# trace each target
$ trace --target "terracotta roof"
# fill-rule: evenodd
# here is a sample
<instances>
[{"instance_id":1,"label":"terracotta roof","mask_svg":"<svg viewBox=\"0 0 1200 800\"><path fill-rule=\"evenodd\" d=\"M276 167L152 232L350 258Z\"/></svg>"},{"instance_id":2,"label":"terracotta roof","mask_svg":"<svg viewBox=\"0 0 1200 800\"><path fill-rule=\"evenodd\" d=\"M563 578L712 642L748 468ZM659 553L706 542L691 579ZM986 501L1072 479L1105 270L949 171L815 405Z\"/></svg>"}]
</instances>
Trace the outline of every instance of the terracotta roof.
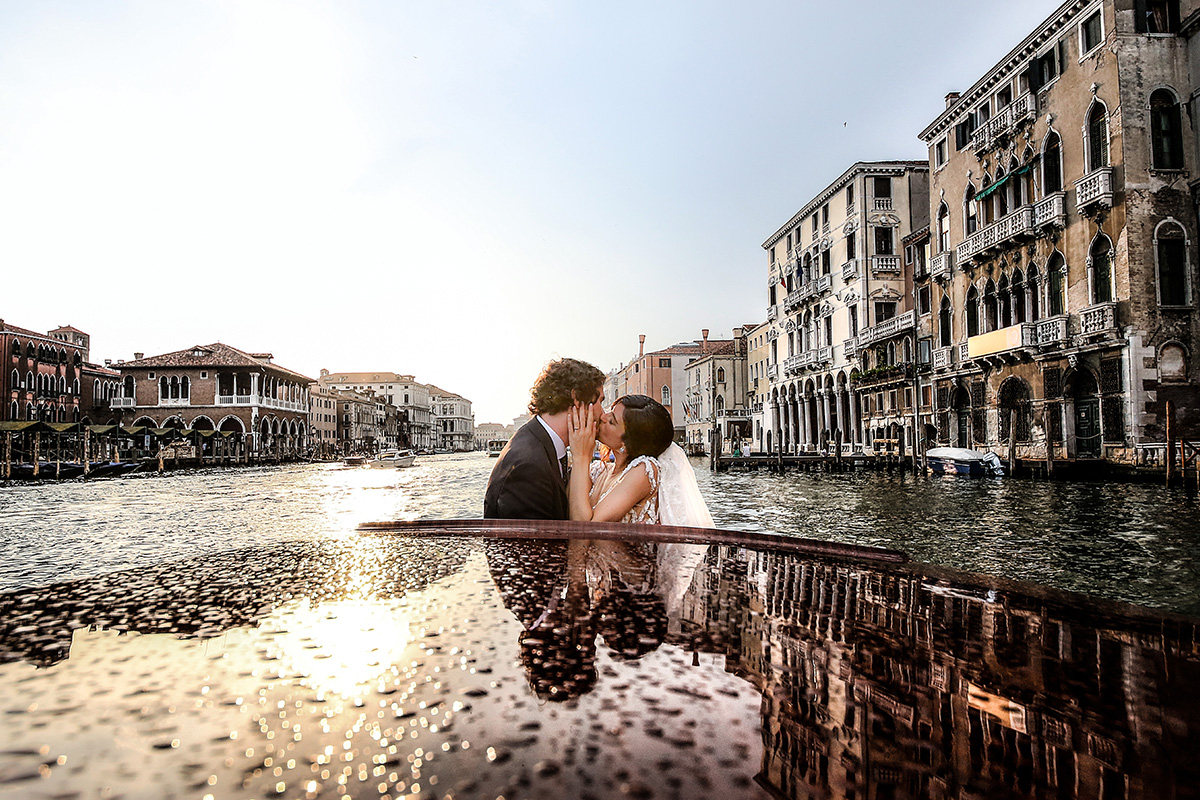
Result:
<instances>
[{"instance_id":1,"label":"terracotta roof","mask_svg":"<svg viewBox=\"0 0 1200 800\"><path fill-rule=\"evenodd\" d=\"M9 324L5 323L3 327L3 331L12 333L28 337L38 337L42 339L51 339L50 335L46 333L41 333Z\"/></svg>"},{"instance_id":2,"label":"terracotta roof","mask_svg":"<svg viewBox=\"0 0 1200 800\"><path fill-rule=\"evenodd\" d=\"M119 365L121 369L134 368L178 368L231 367L254 368L280 372L306 382L313 382L311 378L254 356L238 349L218 342L207 345L198 345L178 351L125 362Z\"/></svg>"},{"instance_id":3,"label":"terracotta roof","mask_svg":"<svg viewBox=\"0 0 1200 800\"><path fill-rule=\"evenodd\" d=\"M452 398L466 401L467 399L455 393L440 389L433 384L428 385L429 393L431 396L435 395L442 398Z\"/></svg>"},{"instance_id":4,"label":"terracotta roof","mask_svg":"<svg viewBox=\"0 0 1200 800\"><path fill-rule=\"evenodd\" d=\"M68 325L69 326L61 326L50 333L65 332L72 332L87 335L87 333L76 328L72 326Z\"/></svg>"}]
</instances>

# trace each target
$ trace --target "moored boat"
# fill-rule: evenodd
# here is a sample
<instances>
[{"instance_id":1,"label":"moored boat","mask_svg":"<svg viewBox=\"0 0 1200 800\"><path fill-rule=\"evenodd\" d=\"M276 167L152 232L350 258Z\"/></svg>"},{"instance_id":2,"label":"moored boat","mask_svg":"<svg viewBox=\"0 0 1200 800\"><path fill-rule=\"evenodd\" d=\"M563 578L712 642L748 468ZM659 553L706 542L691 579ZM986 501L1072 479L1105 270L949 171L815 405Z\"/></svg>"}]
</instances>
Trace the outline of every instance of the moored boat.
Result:
<instances>
[{"instance_id":1,"label":"moored boat","mask_svg":"<svg viewBox=\"0 0 1200 800\"><path fill-rule=\"evenodd\" d=\"M414 466L415 460L415 454L410 450L387 449L380 452L376 457L371 459L367 462L371 467L378 468L402 468Z\"/></svg>"},{"instance_id":2,"label":"moored boat","mask_svg":"<svg viewBox=\"0 0 1200 800\"><path fill-rule=\"evenodd\" d=\"M501 453L507 444L507 440L501 439L495 439L487 441L487 451L489 457L498 457Z\"/></svg>"},{"instance_id":3,"label":"moored boat","mask_svg":"<svg viewBox=\"0 0 1200 800\"><path fill-rule=\"evenodd\" d=\"M998 456L993 453L964 448L948 447L930 448L926 453L926 458L929 469L934 473L976 476L1004 476L1003 466Z\"/></svg>"},{"instance_id":4,"label":"moored boat","mask_svg":"<svg viewBox=\"0 0 1200 800\"><path fill-rule=\"evenodd\" d=\"M343 459L343 463L347 466L365 466L368 462L368 457L363 455L350 455L352 456L347 456Z\"/></svg>"}]
</instances>

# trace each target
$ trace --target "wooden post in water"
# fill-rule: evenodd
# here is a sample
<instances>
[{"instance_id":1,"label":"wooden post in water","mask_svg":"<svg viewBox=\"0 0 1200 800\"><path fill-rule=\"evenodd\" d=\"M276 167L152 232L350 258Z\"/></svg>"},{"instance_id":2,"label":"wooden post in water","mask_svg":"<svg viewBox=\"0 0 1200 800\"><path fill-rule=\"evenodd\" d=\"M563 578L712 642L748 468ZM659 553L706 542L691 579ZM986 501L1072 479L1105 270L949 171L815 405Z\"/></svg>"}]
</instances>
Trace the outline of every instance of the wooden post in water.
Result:
<instances>
[{"instance_id":1,"label":"wooden post in water","mask_svg":"<svg viewBox=\"0 0 1200 800\"><path fill-rule=\"evenodd\" d=\"M34 453L33 462L33 477L35 478L39 477L40 469L40 451L41 435L40 431L35 433Z\"/></svg>"},{"instance_id":2,"label":"wooden post in water","mask_svg":"<svg viewBox=\"0 0 1200 800\"><path fill-rule=\"evenodd\" d=\"M841 472L843 467L842 460L842 454L843 434L840 426L835 433L835 462L837 467L837 471Z\"/></svg>"},{"instance_id":3,"label":"wooden post in water","mask_svg":"<svg viewBox=\"0 0 1200 800\"><path fill-rule=\"evenodd\" d=\"M898 424L897 428L898 434L898 465L902 474L905 468L906 446L906 439L903 426Z\"/></svg>"},{"instance_id":4,"label":"wooden post in water","mask_svg":"<svg viewBox=\"0 0 1200 800\"><path fill-rule=\"evenodd\" d=\"M1016 430L1015 425L1016 409L1010 409L1009 418L1009 424L1008 461L1008 475L1012 477L1015 473Z\"/></svg>"},{"instance_id":5,"label":"wooden post in water","mask_svg":"<svg viewBox=\"0 0 1200 800\"><path fill-rule=\"evenodd\" d=\"M1051 439L1049 421L1044 419L1046 443L1046 467L1047 477L1052 477L1054 470L1054 444Z\"/></svg>"},{"instance_id":6,"label":"wooden post in water","mask_svg":"<svg viewBox=\"0 0 1200 800\"><path fill-rule=\"evenodd\" d=\"M83 457L82 461L83 467L83 474L85 478L88 477L90 470L90 430L84 425L83 438Z\"/></svg>"},{"instance_id":7,"label":"wooden post in water","mask_svg":"<svg viewBox=\"0 0 1200 800\"><path fill-rule=\"evenodd\" d=\"M1166 485L1170 487L1174 474L1175 446L1173 424L1173 403L1168 400L1165 404L1166 458Z\"/></svg>"},{"instance_id":8,"label":"wooden post in water","mask_svg":"<svg viewBox=\"0 0 1200 800\"><path fill-rule=\"evenodd\" d=\"M7 433L6 440L6 450L4 470L4 476L5 480L11 479L11 465L13 438L14 434L11 431Z\"/></svg>"}]
</instances>

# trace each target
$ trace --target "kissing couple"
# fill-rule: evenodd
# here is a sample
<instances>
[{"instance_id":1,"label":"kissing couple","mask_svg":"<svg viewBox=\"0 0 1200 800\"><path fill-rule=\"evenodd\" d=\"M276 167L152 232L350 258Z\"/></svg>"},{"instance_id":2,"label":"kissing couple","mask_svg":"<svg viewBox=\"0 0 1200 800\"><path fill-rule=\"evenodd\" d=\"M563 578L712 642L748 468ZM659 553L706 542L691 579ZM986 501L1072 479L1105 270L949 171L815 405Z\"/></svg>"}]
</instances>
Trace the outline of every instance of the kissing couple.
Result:
<instances>
[{"instance_id":1,"label":"kissing couple","mask_svg":"<svg viewBox=\"0 0 1200 800\"><path fill-rule=\"evenodd\" d=\"M566 358L548 363L532 386L529 409L534 418L516 432L500 455L488 481L484 503L484 518L615 521L711 528L715 527L683 449L673 442L674 427L669 410L653 399L642 395L627 395L617 399L606 413L602 404L604 373L587 362ZM593 461L597 440L602 446L602 458Z\"/></svg>"}]
</instances>

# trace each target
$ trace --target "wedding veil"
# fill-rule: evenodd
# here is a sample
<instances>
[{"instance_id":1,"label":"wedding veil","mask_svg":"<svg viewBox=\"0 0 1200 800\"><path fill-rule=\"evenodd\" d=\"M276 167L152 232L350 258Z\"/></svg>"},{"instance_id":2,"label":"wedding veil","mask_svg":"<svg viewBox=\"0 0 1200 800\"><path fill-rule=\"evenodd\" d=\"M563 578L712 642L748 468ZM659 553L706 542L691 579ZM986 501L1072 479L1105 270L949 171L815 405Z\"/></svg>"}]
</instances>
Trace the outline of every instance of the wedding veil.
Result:
<instances>
[{"instance_id":1,"label":"wedding veil","mask_svg":"<svg viewBox=\"0 0 1200 800\"><path fill-rule=\"evenodd\" d=\"M713 520L697 484L694 471L681 447L673 442L658 458L660 473L659 506L661 524L667 525L704 528L715 528Z\"/></svg>"}]
</instances>

